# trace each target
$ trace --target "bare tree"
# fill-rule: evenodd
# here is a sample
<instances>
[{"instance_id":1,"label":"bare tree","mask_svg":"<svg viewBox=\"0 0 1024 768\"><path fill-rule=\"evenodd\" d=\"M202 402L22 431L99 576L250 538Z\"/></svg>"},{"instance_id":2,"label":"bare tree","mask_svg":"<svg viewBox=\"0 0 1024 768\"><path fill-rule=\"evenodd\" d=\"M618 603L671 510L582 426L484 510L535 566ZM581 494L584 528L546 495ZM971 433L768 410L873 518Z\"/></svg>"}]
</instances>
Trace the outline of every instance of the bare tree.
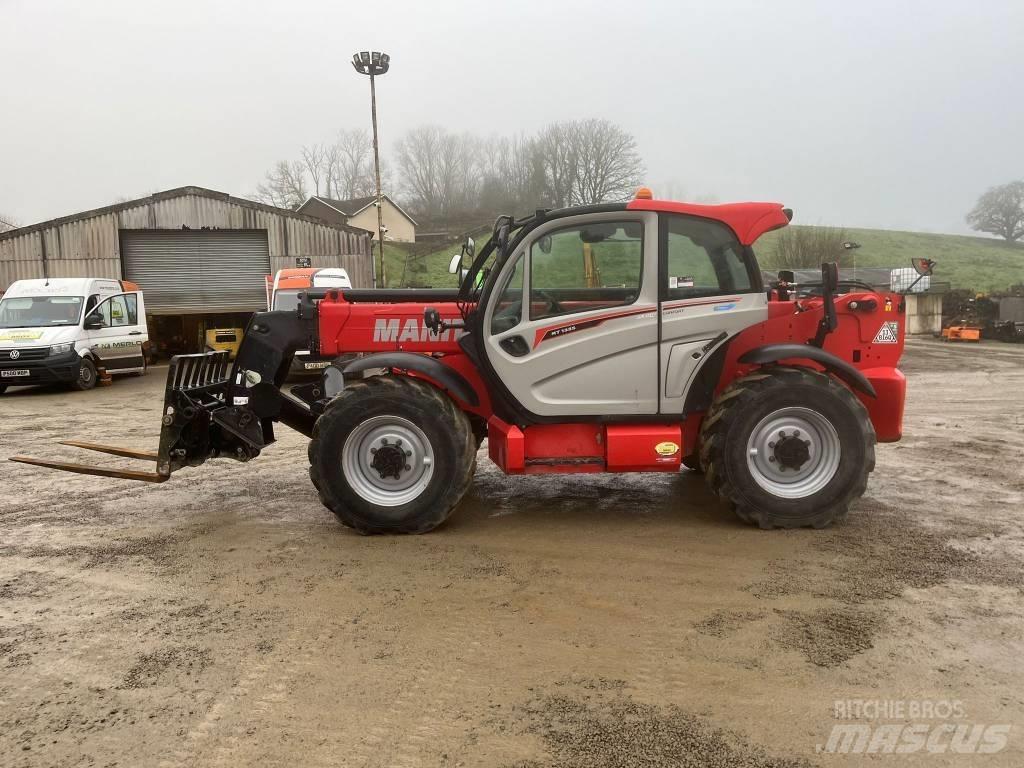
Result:
<instances>
[{"instance_id":1,"label":"bare tree","mask_svg":"<svg viewBox=\"0 0 1024 768\"><path fill-rule=\"evenodd\" d=\"M402 181L402 191L414 210L428 216L436 215L441 210L438 189L438 158L443 135L442 129L436 126L420 126L409 131L397 141L395 152Z\"/></svg>"},{"instance_id":2,"label":"bare tree","mask_svg":"<svg viewBox=\"0 0 1024 768\"><path fill-rule=\"evenodd\" d=\"M479 177L479 188L476 194L479 210L488 212L525 213L543 204L543 181L537 167L534 140L522 135L511 137L491 137L479 143L477 158Z\"/></svg>"},{"instance_id":3,"label":"bare tree","mask_svg":"<svg viewBox=\"0 0 1024 768\"><path fill-rule=\"evenodd\" d=\"M0 232L4 232L19 228L21 225L15 218L4 213L0 212Z\"/></svg>"},{"instance_id":4,"label":"bare tree","mask_svg":"<svg viewBox=\"0 0 1024 768\"><path fill-rule=\"evenodd\" d=\"M623 129L604 119L590 119L582 121L567 121L550 124L540 132L534 144L537 162L544 181L544 188L550 204L559 207L600 203L626 199L640 183L645 168L637 150L634 137Z\"/></svg>"},{"instance_id":5,"label":"bare tree","mask_svg":"<svg viewBox=\"0 0 1024 768\"><path fill-rule=\"evenodd\" d=\"M574 193L579 172L578 144L575 134L575 125L572 121L549 124L539 134L534 144L535 160L541 171L546 199L547 203L557 208L573 205Z\"/></svg>"},{"instance_id":6,"label":"bare tree","mask_svg":"<svg viewBox=\"0 0 1024 768\"><path fill-rule=\"evenodd\" d=\"M779 236L774 250L765 261L765 266L780 269L791 269L814 268L827 261L839 261L845 252L843 244L848 238L846 231L842 228L824 227L787 227Z\"/></svg>"},{"instance_id":7,"label":"bare tree","mask_svg":"<svg viewBox=\"0 0 1024 768\"><path fill-rule=\"evenodd\" d=\"M267 173L263 182L257 185L255 196L257 200L282 208L297 209L308 197L305 174L306 170L302 162L298 161L289 162L281 160Z\"/></svg>"},{"instance_id":8,"label":"bare tree","mask_svg":"<svg viewBox=\"0 0 1024 768\"><path fill-rule=\"evenodd\" d=\"M574 133L577 144L577 177L574 203L583 205L617 201L628 199L642 182L644 166L637 150L635 139L630 133L604 119L590 119L577 124Z\"/></svg>"},{"instance_id":9,"label":"bare tree","mask_svg":"<svg viewBox=\"0 0 1024 768\"><path fill-rule=\"evenodd\" d=\"M372 146L372 142L369 132L364 129L347 129L340 132L336 141L328 150L327 196L339 199L348 199L375 194L375 185Z\"/></svg>"},{"instance_id":10,"label":"bare tree","mask_svg":"<svg viewBox=\"0 0 1024 768\"><path fill-rule=\"evenodd\" d=\"M396 144L396 156L403 195L410 208L425 220L446 226L451 222L474 216L480 207L480 193L486 186L484 177L492 163L487 142L467 134L456 134L437 126L427 125L409 130Z\"/></svg>"},{"instance_id":11,"label":"bare tree","mask_svg":"<svg viewBox=\"0 0 1024 768\"><path fill-rule=\"evenodd\" d=\"M301 161L306 171L313 183L314 194L318 196L321 194L321 179L329 174L327 162L328 148L321 144L303 145L300 151Z\"/></svg>"},{"instance_id":12,"label":"bare tree","mask_svg":"<svg viewBox=\"0 0 1024 768\"><path fill-rule=\"evenodd\" d=\"M966 217L968 224L975 230L1000 236L1009 242L1015 242L1024 236L1024 179L991 188L982 195L973 209Z\"/></svg>"}]
</instances>

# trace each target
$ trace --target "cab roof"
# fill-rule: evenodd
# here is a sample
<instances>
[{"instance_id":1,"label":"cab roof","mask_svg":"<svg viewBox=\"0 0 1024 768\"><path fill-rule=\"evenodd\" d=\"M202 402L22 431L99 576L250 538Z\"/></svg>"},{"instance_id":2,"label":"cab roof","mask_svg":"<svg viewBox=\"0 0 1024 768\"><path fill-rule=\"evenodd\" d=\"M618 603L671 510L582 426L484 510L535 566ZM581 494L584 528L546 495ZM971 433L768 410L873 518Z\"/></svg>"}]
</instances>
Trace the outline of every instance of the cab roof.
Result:
<instances>
[{"instance_id":1,"label":"cab roof","mask_svg":"<svg viewBox=\"0 0 1024 768\"><path fill-rule=\"evenodd\" d=\"M752 245L763 233L784 227L789 224L792 217L792 211L775 202L746 202L708 205L649 199L634 199L624 206L627 210L648 211L683 214L720 221L730 227L743 245Z\"/></svg>"}]
</instances>

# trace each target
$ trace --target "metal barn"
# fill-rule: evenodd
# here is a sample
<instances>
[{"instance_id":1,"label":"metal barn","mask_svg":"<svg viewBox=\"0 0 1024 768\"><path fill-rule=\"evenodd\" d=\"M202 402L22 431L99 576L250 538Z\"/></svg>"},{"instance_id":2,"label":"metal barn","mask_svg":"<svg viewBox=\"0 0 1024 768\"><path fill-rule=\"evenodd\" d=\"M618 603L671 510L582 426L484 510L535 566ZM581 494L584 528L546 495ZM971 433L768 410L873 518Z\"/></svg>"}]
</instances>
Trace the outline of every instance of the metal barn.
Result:
<instances>
[{"instance_id":1,"label":"metal barn","mask_svg":"<svg viewBox=\"0 0 1024 768\"><path fill-rule=\"evenodd\" d=\"M106 277L137 282L144 291L152 336L171 353L201 348L204 332L210 328L243 326L250 313L266 308L265 276L283 268L301 266L346 268L356 288L373 286L372 233L203 188L189 186L0 233L0 293L18 279L49 277Z\"/></svg>"}]
</instances>

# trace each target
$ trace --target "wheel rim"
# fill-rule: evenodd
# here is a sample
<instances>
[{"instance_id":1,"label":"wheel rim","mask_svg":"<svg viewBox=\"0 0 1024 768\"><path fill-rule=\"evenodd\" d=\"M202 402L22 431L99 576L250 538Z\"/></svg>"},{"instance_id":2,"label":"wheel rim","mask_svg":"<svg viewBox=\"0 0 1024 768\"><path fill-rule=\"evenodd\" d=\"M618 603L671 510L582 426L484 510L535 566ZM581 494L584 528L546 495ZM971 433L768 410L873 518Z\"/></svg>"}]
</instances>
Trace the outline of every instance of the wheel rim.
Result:
<instances>
[{"instance_id":1,"label":"wheel rim","mask_svg":"<svg viewBox=\"0 0 1024 768\"><path fill-rule=\"evenodd\" d=\"M350 432L342 448L342 469L349 486L363 499L377 505L390 507L402 505L415 499L425 490L434 473L434 453L429 440L420 428L408 420L398 416L387 415L373 417L361 423Z\"/></svg>"},{"instance_id":2,"label":"wheel rim","mask_svg":"<svg viewBox=\"0 0 1024 768\"><path fill-rule=\"evenodd\" d=\"M838 433L826 417L816 411L800 407L790 407L774 411L760 420L753 430L747 444L748 467L753 478L760 487L773 495L784 498L805 498L823 489L837 473L841 457L841 444Z\"/></svg>"},{"instance_id":3,"label":"wheel rim","mask_svg":"<svg viewBox=\"0 0 1024 768\"><path fill-rule=\"evenodd\" d=\"M83 384L87 384L91 381L92 377L92 372L89 366L85 364L83 364L80 369L80 374L81 380Z\"/></svg>"}]
</instances>

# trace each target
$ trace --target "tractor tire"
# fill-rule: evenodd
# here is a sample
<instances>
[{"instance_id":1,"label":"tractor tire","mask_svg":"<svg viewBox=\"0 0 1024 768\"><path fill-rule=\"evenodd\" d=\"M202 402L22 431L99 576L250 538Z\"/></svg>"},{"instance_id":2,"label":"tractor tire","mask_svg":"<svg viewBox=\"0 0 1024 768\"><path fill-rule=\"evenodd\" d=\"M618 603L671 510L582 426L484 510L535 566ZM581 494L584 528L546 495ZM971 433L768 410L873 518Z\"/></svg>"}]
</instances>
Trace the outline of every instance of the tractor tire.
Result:
<instances>
[{"instance_id":1,"label":"tractor tire","mask_svg":"<svg viewBox=\"0 0 1024 768\"><path fill-rule=\"evenodd\" d=\"M850 503L865 492L869 473L875 468L875 433L865 407L849 388L823 373L799 367L773 366L737 380L717 396L702 424L700 454L706 482L719 497L728 502L741 520L765 529L810 527L823 528L846 517Z\"/></svg>"},{"instance_id":2,"label":"tractor tire","mask_svg":"<svg viewBox=\"0 0 1024 768\"><path fill-rule=\"evenodd\" d=\"M78 377L70 384L71 388L82 391L92 390L96 385L98 377L96 366L89 358L82 358Z\"/></svg>"},{"instance_id":3,"label":"tractor tire","mask_svg":"<svg viewBox=\"0 0 1024 768\"><path fill-rule=\"evenodd\" d=\"M434 386L408 376L384 375L353 381L330 403L316 423L309 447L310 477L324 505L344 524L363 534L398 533L423 534L443 524L466 492L472 480L476 445L469 419L448 396Z\"/></svg>"}]
</instances>

